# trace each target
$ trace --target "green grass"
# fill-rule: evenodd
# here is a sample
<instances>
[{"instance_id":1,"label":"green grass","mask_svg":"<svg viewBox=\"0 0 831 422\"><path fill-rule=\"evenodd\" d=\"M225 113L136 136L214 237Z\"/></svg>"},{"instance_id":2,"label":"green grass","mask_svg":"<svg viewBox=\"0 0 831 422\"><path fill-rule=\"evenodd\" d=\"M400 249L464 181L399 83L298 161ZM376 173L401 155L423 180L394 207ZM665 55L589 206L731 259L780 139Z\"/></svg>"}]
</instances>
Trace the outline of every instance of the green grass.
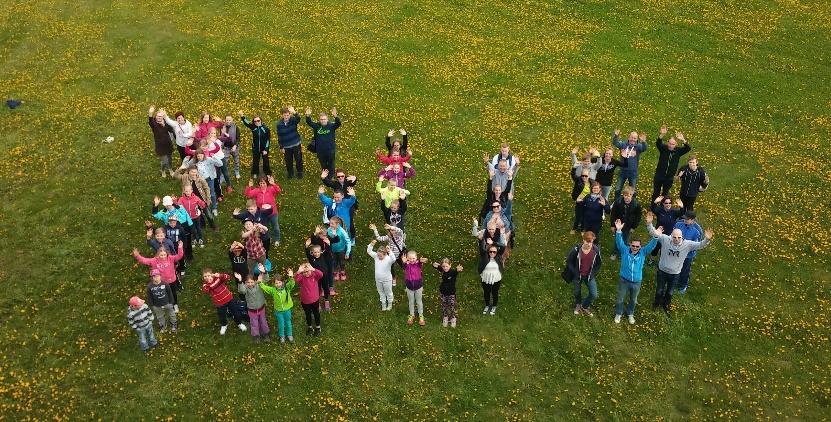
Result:
<instances>
[{"instance_id":1,"label":"green grass","mask_svg":"<svg viewBox=\"0 0 831 422\"><path fill-rule=\"evenodd\" d=\"M19 110L0 109L4 159L0 167L0 236L4 241L0 272L4 293L0 298L0 419L238 418L395 419L827 419L831 402L829 232L825 219L825 151L829 146L830 7L824 2L563 2L437 1L407 3L385 1L273 2L13 2L0 10L1 95L27 100ZM249 337L233 329L220 339L213 307L191 271L182 298L182 333L165 337L150 357L142 356L124 316L128 296L143 292L146 271L131 260L130 249L143 246L142 227L152 196L176 192L171 179L160 180L144 113L150 104L183 110L194 120L199 111L263 113L270 123L283 103L322 109L337 105L345 124L338 132L339 164L360 177L359 248L332 315L323 315L324 336L313 341L299 333L296 347L252 346ZM618 263L605 261L594 319L572 317L571 290L558 277L564 253L577 238L568 234L571 215L568 151L575 145L606 147L611 129L646 130L652 139L662 123L686 133L714 183L698 202L702 222L716 229L716 242L696 259L692 287L671 321L647 309L654 289L654 270L647 270L635 327L611 323ZM378 312L371 265L363 254L369 222L381 222L369 184L377 167L370 155L390 126L410 130L418 176L407 185L413 192L408 219L408 245L434 260L447 255L467 268L459 280L460 328L441 329L435 273L426 273L427 328L406 328L404 291L397 287L395 312ZM514 211L522 235L505 277L498 317L483 319L469 221L481 204L484 179L479 157L507 140L523 159ZM301 182L279 179L285 191L280 221L285 239L275 258L279 268L300 263L302 239L318 220L314 157L307 154L308 177ZM220 205L222 230L197 255L194 267L228 268L223 250L239 233L229 211L244 202L236 192ZM641 164L641 188L649 190L657 153L650 147ZM302 311L294 311L295 328L302 328ZM612 247L609 232L603 234L604 251ZM250 161L246 136L243 167Z\"/></svg>"}]
</instances>

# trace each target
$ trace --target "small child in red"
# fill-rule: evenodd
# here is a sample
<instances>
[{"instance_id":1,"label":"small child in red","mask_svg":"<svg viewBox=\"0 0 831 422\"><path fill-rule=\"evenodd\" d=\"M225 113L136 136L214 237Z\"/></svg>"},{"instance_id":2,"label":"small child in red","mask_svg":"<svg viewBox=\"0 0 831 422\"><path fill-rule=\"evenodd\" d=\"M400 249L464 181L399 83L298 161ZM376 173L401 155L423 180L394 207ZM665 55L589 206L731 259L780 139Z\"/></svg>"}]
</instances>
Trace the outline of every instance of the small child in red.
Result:
<instances>
[{"instance_id":1,"label":"small child in red","mask_svg":"<svg viewBox=\"0 0 831 422\"><path fill-rule=\"evenodd\" d=\"M235 299L225 283L231 279L230 275L219 273L213 273L209 267L203 270L203 280L202 291L209 294L216 309L220 324L221 324L220 335L224 335L227 329L227 314L230 312L239 329L244 332L248 329L243 322L238 301Z\"/></svg>"}]
</instances>

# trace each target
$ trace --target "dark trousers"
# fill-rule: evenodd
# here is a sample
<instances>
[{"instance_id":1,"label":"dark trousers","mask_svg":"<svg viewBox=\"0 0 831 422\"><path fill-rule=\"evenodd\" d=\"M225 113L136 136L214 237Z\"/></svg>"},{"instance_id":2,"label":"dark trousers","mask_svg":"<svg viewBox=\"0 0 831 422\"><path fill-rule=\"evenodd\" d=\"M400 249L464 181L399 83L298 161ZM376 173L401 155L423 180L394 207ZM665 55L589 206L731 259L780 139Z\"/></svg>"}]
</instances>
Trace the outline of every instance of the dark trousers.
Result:
<instances>
[{"instance_id":1,"label":"dark trousers","mask_svg":"<svg viewBox=\"0 0 831 422\"><path fill-rule=\"evenodd\" d=\"M499 297L499 290L501 282L497 282L493 284L489 284L481 282L483 293L485 306L497 306Z\"/></svg>"},{"instance_id":2,"label":"dark trousers","mask_svg":"<svg viewBox=\"0 0 831 422\"><path fill-rule=\"evenodd\" d=\"M178 292L182 290L182 286L178 276L177 274L177 280L173 283L170 284L172 295L172 304L174 305L178 305Z\"/></svg>"},{"instance_id":3,"label":"dark trousers","mask_svg":"<svg viewBox=\"0 0 831 422\"><path fill-rule=\"evenodd\" d=\"M218 317L219 321L222 326L226 326L228 322L227 316L230 312L236 324L242 323L242 316L240 312L239 313L240 307L239 303L236 299L232 299L227 303L221 306L216 307Z\"/></svg>"},{"instance_id":4,"label":"dark trousers","mask_svg":"<svg viewBox=\"0 0 831 422\"><path fill-rule=\"evenodd\" d=\"M216 197L219 198L224 196L222 191L221 178L217 177L213 179L214 186L216 194ZM217 174L220 174L220 170L219 172L220 167L217 167Z\"/></svg>"},{"instance_id":5,"label":"dark trousers","mask_svg":"<svg viewBox=\"0 0 831 422\"><path fill-rule=\"evenodd\" d=\"M184 260L180 260L181 263L186 260L190 261L194 260L193 259L192 241L193 235L192 236L193 226L183 225L184 231L184 235L182 239L179 239L183 242ZM196 221L194 224L198 224Z\"/></svg>"},{"instance_id":6,"label":"dark trousers","mask_svg":"<svg viewBox=\"0 0 831 422\"><path fill-rule=\"evenodd\" d=\"M269 155L262 155L258 152L255 152L252 157L252 162L251 173L253 177L259 177L260 172L259 169L260 163L260 159L262 156L263 168L263 174L267 175L271 175L271 171L269 161Z\"/></svg>"},{"instance_id":7,"label":"dark trousers","mask_svg":"<svg viewBox=\"0 0 831 422\"><path fill-rule=\"evenodd\" d=\"M326 271L323 271L323 275L318 282L319 290L323 292L324 300L330 300L330 293L332 278L332 272L328 269L328 264L324 263L325 266L327 266Z\"/></svg>"},{"instance_id":8,"label":"dark trousers","mask_svg":"<svg viewBox=\"0 0 831 422\"><path fill-rule=\"evenodd\" d=\"M697 196L690 197L682 194L680 198L683 203L683 207L682 212L690 211L694 211L694 204L696 200Z\"/></svg>"},{"instance_id":9,"label":"dark trousers","mask_svg":"<svg viewBox=\"0 0 831 422\"><path fill-rule=\"evenodd\" d=\"M583 225L583 212L584 208L582 203L575 202L574 209L574 221L572 229L576 231L581 230Z\"/></svg>"},{"instance_id":10,"label":"dark trousers","mask_svg":"<svg viewBox=\"0 0 831 422\"><path fill-rule=\"evenodd\" d=\"M295 173L295 165L296 167L296 173L299 179L303 174L303 167L302 144L298 144L297 146L284 149L284 159L287 172L288 178L294 177Z\"/></svg>"},{"instance_id":11,"label":"dark trousers","mask_svg":"<svg viewBox=\"0 0 831 422\"><path fill-rule=\"evenodd\" d=\"M670 306L673 292L678 282L679 274L670 274L658 269L656 276L656 290L655 299L653 303L653 307L661 306L666 311L668 311Z\"/></svg>"},{"instance_id":12,"label":"dark trousers","mask_svg":"<svg viewBox=\"0 0 831 422\"><path fill-rule=\"evenodd\" d=\"M180 158L180 162L185 160L184 159L187 157L185 147L180 146L176 145Z\"/></svg>"},{"instance_id":13,"label":"dark trousers","mask_svg":"<svg viewBox=\"0 0 831 422\"><path fill-rule=\"evenodd\" d=\"M338 271L345 271L345 251L343 252L334 252L334 261L333 268Z\"/></svg>"},{"instance_id":14,"label":"dark trousers","mask_svg":"<svg viewBox=\"0 0 831 422\"><path fill-rule=\"evenodd\" d=\"M333 149L332 151L317 152L318 159L322 170L324 169L328 169L330 176L335 174L335 159L336 153Z\"/></svg>"},{"instance_id":15,"label":"dark trousers","mask_svg":"<svg viewBox=\"0 0 831 422\"><path fill-rule=\"evenodd\" d=\"M673 177L668 178L653 178L653 185L652 202L659 196L667 197L669 193L674 181Z\"/></svg>"},{"instance_id":16,"label":"dark trousers","mask_svg":"<svg viewBox=\"0 0 831 422\"><path fill-rule=\"evenodd\" d=\"M311 327L313 326L320 327L320 323L319 300L309 304L302 303L302 307L305 313L307 326Z\"/></svg>"}]
</instances>

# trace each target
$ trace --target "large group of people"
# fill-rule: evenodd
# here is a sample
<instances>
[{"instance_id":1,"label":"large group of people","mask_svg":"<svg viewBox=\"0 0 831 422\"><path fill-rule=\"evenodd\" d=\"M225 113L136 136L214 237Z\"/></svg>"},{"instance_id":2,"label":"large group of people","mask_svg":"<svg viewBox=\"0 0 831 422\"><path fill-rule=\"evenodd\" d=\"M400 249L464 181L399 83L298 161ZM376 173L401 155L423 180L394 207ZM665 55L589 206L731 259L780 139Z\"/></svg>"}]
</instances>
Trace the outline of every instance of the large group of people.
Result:
<instances>
[{"instance_id":1,"label":"large group of people","mask_svg":"<svg viewBox=\"0 0 831 422\"><path fill-rule=\"evenodd\" d=\"M271 301L279 343L295 342L292 319L293 289L298 288L307 336L321 336L323 315L333 310L337 282L346 281L356 257L359 206L357 177L337 166L337 131L342 123L335 107L312 118L312 108L305 108L305 121L312 139L305 145L299 129L302 119L293 106L285 106L271 129L260 114L249 118L241 111L236 114L250 132L251 176L243 190L245 205L233 208L230 215L241 223L238 239L227 246L228 271L201 268L201 291L208 295L217 313L220 335L225 335L231 318L241 331L249 331L254 342L273 342L267 310ZM620 273L614 322L621 322L627 297L626 317L634 325L634 311L645 267L659 255L654 306L669 312L673 292L686 290L695 251L707 246L713 233L695 224L694 199L708 186L708 178L693 155L679 171L679 159L692 149L681 132L665 142L667 127L662 127L656 142L659 154L650 209L645 218L651 239L645 246L632 232L640 224L643 212L636 192L641 154L648 153L646 134L630 133L627 141L619 140L620 131L614 130L611 147L602 153L593 147L578 161L576 147L571 153L574 209L573 234L579 231L582 241L571 249L566 260L567 277L573 285L576 315L593 315L592 305L598 295L597 276L603 261L599 236L608 221L615 238L611 260L620 258ZM152 255L133 250L136 261L150 268L145 298L134 296L129 299L128 322L136 330L142 351L158 346L153 320L161 333L178 331L179 298L196 251L205 247L209 230L218 231L219 205L240 180L240 153L247 148L232 113L222 118L204 112L194 125L179 111L171 119L164 109L149 108L148 117L162 179L171 176L180 182L174 194L153 197L151 216L158 222L145 221L146 239ZM379 164L373 193L361 195L369 205L367 226L372 235L364 247L374 266L375 281L381 312L393 311L401 271L407 304L406 325L425 326L423 268L428 264L438 272L442 327L458 327L456 279L464 268L447 258L432 261L409 248L406 215L411 195L408 185L417 175L408 131L390 129L385 138L385 148L374 151ZM505 268L518 232L513 217L515 183L521 161L505 143L497 154L483 156L486 189L480 214L472 217L471 235L477 239L478 269L483 301L482 315L495 316ZM284 272L273 249L283 242L279 221L281 188L271 168L272 132L284 158L287 179L304 178L304 150L317 156L320 167L320 184L317 191L322 213L308 217L312 229L302 244L306 259ZM670 195L674 180L681 180L681 192L674 202ZM617 168L617 184L610 200ZM178 161L172 157L176 145ZM615 159L614 148L621 150Z\"/></svg>"}]
</instances>

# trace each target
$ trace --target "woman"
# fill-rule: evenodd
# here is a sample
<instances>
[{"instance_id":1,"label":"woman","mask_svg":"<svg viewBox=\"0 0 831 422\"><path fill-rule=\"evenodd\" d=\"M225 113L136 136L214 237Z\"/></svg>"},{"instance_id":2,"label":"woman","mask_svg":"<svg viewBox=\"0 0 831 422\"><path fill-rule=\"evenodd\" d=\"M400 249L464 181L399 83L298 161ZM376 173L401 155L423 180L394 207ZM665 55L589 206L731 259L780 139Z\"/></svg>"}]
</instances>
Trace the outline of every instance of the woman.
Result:
<instances>
[{"instance_id":1,"label":"woman","mask_svg":"<svg viewBox=\"0 0 831 422\"><path fill-rule=\"evenodd\" d=\"M502 209L506 210L510 209L509 204L510 199L509 194L512 188L512 180L513 172L509 170L505 189L503 190L501 185L493 183L493 178L496 172L492 169L488 169L489 177L486 192L486 199L480 212L480 219L484 219L494 202L500 203ZM506 215L506 216L510 222L511 217L510 215Z\"/></svg>"},{"instance_id":2,"label":"woman","mask_svg":"<svg viewBox=\"0 0 831 422\"><path fill-rule=\"evenodd\" d=\"M196 150L195 157L189 159L186 165L188 167L192 165L195 165L199 174L207 183L210 190L211 207L214 216L218 216L217 203L217 196L214 181L217 175L216 168L222 165L221 159L215 154L209 157L205 153L201 148Z\"/></svg>"},{"instance_id":3,"label":"woman","mask_svg":"<svg viewBox=\"0 0 831 422\"><path fill-rule=\"evenodd\" d=\"M180 160L184 161L186 157L185 147L188 145L188 141L192 139L194 130L191 122L187 121L183 113L180 111L175 114L175 120L168 117L164 109L160 109L159 111L168 125L173 128L173 132L175 136L175 141L180 158Z\"/></svg>"},{"instance_id":4,"label":"woman","mask_svg":"<svg viewBox=\"0 0 831 422\"><path fill-rule=\"evenodd\" d=\"M574 314L577 315L583 314L589 316L594 316L590 309L592 304L597 297L597 288L596 275L600 269L602 262L602 258L599 248L594 242L596 237L593 231L584 231L582 235L583 243L579 246L575 246L571 251L566 261L570 271L574 276L573 283L574 299L575 303ZM588 288L589 292L585 299L582 298L582 285L585 283Z\"/></svg>"},{"instance_id":5,"label":"woman","mask_svg":"<svg viewBox=\"0 0 831 422\"><path fill-rule=\"evenodd\" d=\"M161 174L162 178L166 177L168 173L172 176L173 172L170 164L172 152L171 135L173 128L167 125L161 112L155 114L155 106L150 106L148 113L148 120L154 139L155 152L160 162Z\"/></svg>"},{"instance_id":6,"label":"woman","mask_svg":"<svg viewBox=\"0 0 831 422\"><path fill-rule=\"evenodd\" d=\"M597 234L594 239L594 244L599 244L599 238L605 210L607 209L606 202L601 193L601 185L597 182L593 182L591 186L589 195L583 197L579 197L576 201L577 206L581 208L582 220L583 228L584 232L591 232Z\"/></svg>"},{"instance_id":7,"label":"woman","mask_svg":"<svg viewBox=\"0 0 831 422\"><path fill-rule=\"evenodd\" d=\"M480 257L479 270L484 297L484 308L482 314L495 315L499 297L499 290L502 278L503 264L503 260L499 253L499 249L494 245L490 245L487 250L487 255Z\"/></svg>"},{"instance_id":8,"label":"woman","mask_svg":"<svg viewBox=\"0 0 831 422\"><path fill-rule=\"evenodd\" d=\"M626 168L628 160L618 160L614 158L614 149L608 148L605 152L600 164L596 171L596 180L601 186L602 195L607 203L609 200L609 195L611 191L615 170L618 168ZM621 157L625 158L629 156L629 150L621 150Z\"/></svg>"}]
</instances>

